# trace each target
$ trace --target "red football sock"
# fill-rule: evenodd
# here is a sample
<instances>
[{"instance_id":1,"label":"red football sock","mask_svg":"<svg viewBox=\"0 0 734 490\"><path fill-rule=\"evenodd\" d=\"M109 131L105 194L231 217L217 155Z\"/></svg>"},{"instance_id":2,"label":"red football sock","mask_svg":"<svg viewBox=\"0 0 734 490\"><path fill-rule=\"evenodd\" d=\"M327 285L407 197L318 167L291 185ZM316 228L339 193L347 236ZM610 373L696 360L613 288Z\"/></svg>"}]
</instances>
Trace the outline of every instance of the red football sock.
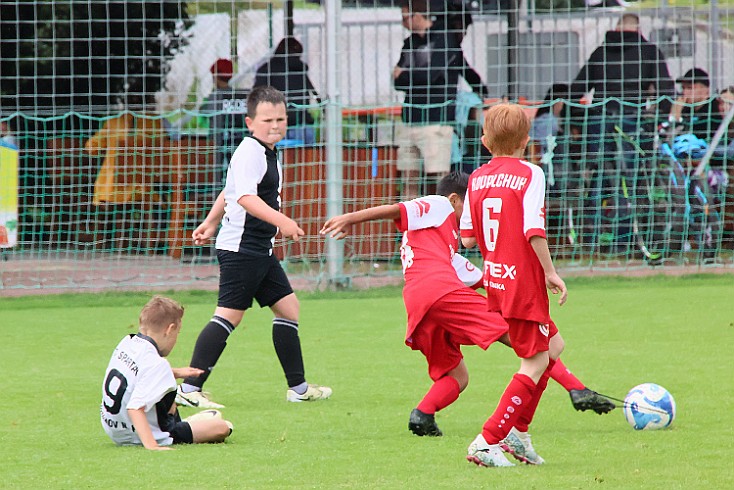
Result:
<instances>
[{"instance_id":1,"label":"red football sock","mask_svg":"<svg viewBox=\"0 0 734 490\"><path fill-rule=\"evenodd\" d=\"M527 432L529 426L532 421L541 397L547 386L550 375L557 361L550 359L548 367L539 380L533 393L532 400L527 404L514 427L521 432Z\"/></svg>"},{"instance_id":2,"label":"red football sock","mask_svg":"<svg viewBox=\"0 0 734 490\"><path fill-rule=\"evenodd\" d=\"M482 433L488 444L496 444L506 437L512 427L516 425L517 421L521 414L521 408L524 408L531 401L536 385L531 378L524 374L516 373L506 388L497 407L494 412L484 424Z\"/></svg>"},{"instance_id":3,"label":"red football sock","mask_svg":"<svg viewBox=\"0 0 734 490\"><path fill-rule=\"evenodd\" d=\"M550 377L560 384L566 391L575 390L581 390L585 388L585 385L574 375L570 372L560 359L557 359L550 373Z\"/></svg>"},{"instance_id":4,"label":"red football sock","mask_svg":"<svg viewBox=\"0 0 734 490\"><path fill-rule=\"evenodd\" d=\"M460 387L458 381L451 376L448 375L441 378L434 383L417 407L422 412L428 414L432 414L448 406L458 398L460 393Z\"/></svg>"}]
</instances>

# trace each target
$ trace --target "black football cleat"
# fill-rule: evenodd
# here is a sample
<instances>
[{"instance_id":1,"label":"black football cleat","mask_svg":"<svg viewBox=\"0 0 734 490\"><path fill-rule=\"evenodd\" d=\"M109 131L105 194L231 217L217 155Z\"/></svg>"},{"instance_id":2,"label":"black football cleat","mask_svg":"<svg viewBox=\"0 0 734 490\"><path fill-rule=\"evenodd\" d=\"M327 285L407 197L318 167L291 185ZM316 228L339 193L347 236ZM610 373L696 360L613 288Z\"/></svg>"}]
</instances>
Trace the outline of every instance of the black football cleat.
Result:
<instances>
[{"instance_id":1,"label":"black football cleat","mask_svg":"<svg viewBox=\"0 0 734 490\"><path fill-rule=\"evenodd\" d=\"M598 414L604 414L613 410L617 407L612 401L590 389L586 388L580 390L570 390L569 394L574 408L578 411L592 410Z\"/></svg>"},{"instance_id":2,"label":"black football cleat","mask_svg":"<svg viewBox=\"0 0 734 490\"><path fill-rule=\"evenodd\" d=\"M410 431L419 436L427 436L438 437L443 435L441 431L436 424L434 415L424 413L416 408L411 411L408 427Z\"/></svg>"}]
</instances>

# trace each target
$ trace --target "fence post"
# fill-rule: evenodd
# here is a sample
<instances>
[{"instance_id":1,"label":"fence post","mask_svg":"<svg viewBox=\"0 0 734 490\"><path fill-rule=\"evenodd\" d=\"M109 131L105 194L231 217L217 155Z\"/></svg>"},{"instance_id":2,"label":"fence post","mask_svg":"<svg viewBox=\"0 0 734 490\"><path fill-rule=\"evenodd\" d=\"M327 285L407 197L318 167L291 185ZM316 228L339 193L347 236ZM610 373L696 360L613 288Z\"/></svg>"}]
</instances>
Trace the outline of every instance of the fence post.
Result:
<instances>
[{"instance_id":1,"label":"fence post","mask_svg":"<svg viewBox=\"0 0 734 490\"><path fill-rule=\"evenodd\" d=\"M327 0L323 3L325 8L326 44L326 87L327 91L326 114L326 141L327 193L327 214L329 218L343 213L343 189L341 117L341 96L339 83L337 54L338 50L338 39L341 32L341 0ZM343 274L344 256L344 241L327 238L326 243L329 286L335 288L348 286L348 279Z\"/></svg>"}]
</instances>

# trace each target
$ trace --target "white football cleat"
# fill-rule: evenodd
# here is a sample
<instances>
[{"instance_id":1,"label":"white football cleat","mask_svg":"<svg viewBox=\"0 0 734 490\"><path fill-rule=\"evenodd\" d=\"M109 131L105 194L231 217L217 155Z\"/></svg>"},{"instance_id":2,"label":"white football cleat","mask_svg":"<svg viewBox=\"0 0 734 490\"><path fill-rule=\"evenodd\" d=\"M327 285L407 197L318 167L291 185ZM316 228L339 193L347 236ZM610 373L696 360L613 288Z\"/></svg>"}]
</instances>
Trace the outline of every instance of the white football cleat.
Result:
<instances>
[{"instance_id":1,"label":"white football cleat","mask_svg":"<svg viewBox=\"0 0 734 490\"><path fill-rule=\"evenodd\" d=\"M192 415L181 420L188 422L203 420L214 419L223 419L222 415L220 411L213 409L208 409L210 410L205 410Z\"/></svg>"},{"instance_id":2,"label":"white football cleat","mask_svg":"<svg viewBox=\"0 0 734 490\"><path fill-rule=\"evenodd\" d=\"M331 396L332 392L331 388L324 386L309 384L307 390L304 394L299 394L291 389L287 390L286 400L289 402L294 402L315 401L327 399Z\"/></svg>"},{"instance_id":3,"label":"white football cleat","mask_svg":"<svg viewBox=\"0 0 734 490\"><path fill-rule=\"evenodd\" d=\"M212 401L208 392L198 391L190 392L186 393L182 391L181 387L179 384L177 391L175 402L177 405L189 407L208 409L220 409L225 406Z\"/></svg>"},{"instance_id":4,"label":"white football cleat","mask_svg":"<svg viewBox=\"0 0 734 490\"><path fill-rule=\"evenodd\" d=\"M540 456L535 451L531 441L531 436L526 432L520 432L514 426L507 437L500 442L500 446L502 450L510 454L516 459L525 463L533 465L538 465L542 464L546 461Z\"/></svg>"},{"instance_id":5,"label":"white football cleat","mask_svg":"<svg viewBox=\"0 0 734 490\"><path fill-rule=\"evenodd\" d=\"M479 434L469 446L466 458L469 461L484 467L510 467L515 465L506 458L499 444L489 445L481 434Z\"/></svg>"}]
</instances>

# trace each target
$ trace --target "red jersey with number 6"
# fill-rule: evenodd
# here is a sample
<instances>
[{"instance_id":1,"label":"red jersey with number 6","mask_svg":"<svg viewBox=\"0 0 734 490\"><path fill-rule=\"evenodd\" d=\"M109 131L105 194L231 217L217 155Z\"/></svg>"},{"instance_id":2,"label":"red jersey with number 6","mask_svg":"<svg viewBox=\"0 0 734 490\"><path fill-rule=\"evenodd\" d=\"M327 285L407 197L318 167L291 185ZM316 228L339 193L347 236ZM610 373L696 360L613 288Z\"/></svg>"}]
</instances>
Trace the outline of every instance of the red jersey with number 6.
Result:
<instances>
[{"instance_id":1,"label":"red jersey with number 6","mask_svg":"<svg viewBox=\"0 0 734 490\"><path fill-rule=\"evenodd\" d=\"M503 317L535 321L546 324L550 322L548 296L546 291L544 271L529 241L532 236L546 237L544 200L545 192L545 176L539 167L521 159L509 157L495 157L471 174L460 225L462 237L475 237L484 259L484 286L487 293L489 311L499 312Z\"/></svg>"}]
</instances>

